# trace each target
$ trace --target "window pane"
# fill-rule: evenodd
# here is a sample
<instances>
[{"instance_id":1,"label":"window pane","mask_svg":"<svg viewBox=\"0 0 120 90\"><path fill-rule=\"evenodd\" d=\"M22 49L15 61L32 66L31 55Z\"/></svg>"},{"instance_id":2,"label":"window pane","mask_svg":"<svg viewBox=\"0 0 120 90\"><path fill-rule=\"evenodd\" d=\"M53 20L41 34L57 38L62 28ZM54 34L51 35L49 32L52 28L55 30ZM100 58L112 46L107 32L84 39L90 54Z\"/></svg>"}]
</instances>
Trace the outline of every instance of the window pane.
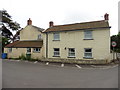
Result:
<instances>
[{"instance_id":1,"label":"window pane","mask_svg":"<svg viewBox=\"0 0 120 90\"><path fill-rule=\"evenodd\" d=\"M34 48L34 52L40 52L40 48Z\"/></svg>"},{"instance_id":2,"label":"window pane","mask_svg":"<svg viewBox=\"0 0 120 90\"><path fill-rule=\"evenodd\" d=\"M73 48L69 48L68 55L69 56L75 56L75 49Z\"/></svg>"},{"instance_id":3,"label":"window pane","mask_svg":"<svg viewBox=\"0 0 120 90\"><path fill-rule=\"evenodd\" d=\"M59 51L59 48L54 48L54 51Z\"/></svg>"},{"instance_id":4,"label":"window pane","mask_svg":"<svg viewBox=\"0 0 120 90\"><path fill-rule=\"evenodd\" d=\"M59 56L59 52L54 52L54 56Z\"/></svg>"},{"instance_id":5,"label":"window pane","mask_svg":"<svg viewBox=\"0 0 120 90\"><path fill-rule=\"evenodd\" d=\"M92 57L92 53L85 53L85 57L90 58Z\"/></svg>"},{"instance_id":6,"label":"window pane","mask_svg":"<svg viewBox=\"0 0 120 90\"><path fill-rule=\"evenodd\" d=\"M91 49L85 49L85 52L91 52Z\"/></svg>"},{"instance_id":7,"label":"window pane","mask_svg":"<svg viewBox=\"0 0 120 90\"><path fill-rule=\"evenodd\" d=\"M84 38L87 39L92 39L92 31L84 31Z\"/></svg>"},{"instance_id":8,"label":"window pane","mask_svg":"<svg viewBox=\"0 0 120 90\"><path fill-rule=\"evenodd\" d=\"M91 34L91 31L85 31L86 34Z\"/></svg>"},{"instance_id":9,"label":"window pane","mask_svg":"<svg viewBox=\"0 0 120 90\"><path fill-rule=\"evenodd\" d=\"M31 48L27 48L27 52L31 52Z\"/></svg>"},{"instance_id":10,"label":"window pane","mask_svg":"<svg viewBox=\"0 0 120 90\"><path fill-rule=\"evenodd\" d=\"M54 56L59 56L60 55L59 48L54 48Z\"/></svg>"},{"instance_id":11,"label":"window pane","mask_svg":"<svg viewBox=\"0 0 120 90\"><path fill-rule=\"evenodd\" d=\"M40 33L38 36L38 39L42 39L42 37Z\"/></svg>"},{"instance_id":12,"label":"window pane","mask_svg":"<svg viewBox=\"0 0 120 90\"><path fill-rule=\"evenodd\" d=\"M76 49L69 49L71 53L73 52L74 54L75 50Z\"/></svg>"},{"instance_id":13,"label":"window pane","mask_svg":"<svg viewBox=\"0 0 120 90\"><path fill-rule=\"evenodd\" d=\"M88 48L83 49L85 50L84 55L84 57L88 58L92 58L92 49Z\"/></svg>"},{"instance_id":14,"label":"window pane","mask_svg":"<svg viewBox=\"0 0 120 90\"><path fill-rule=\"evenodd\" d=\"M59 40L60 38L59 37L59 33L54 33L54 40Z\"/></svg>"}]
</instances>

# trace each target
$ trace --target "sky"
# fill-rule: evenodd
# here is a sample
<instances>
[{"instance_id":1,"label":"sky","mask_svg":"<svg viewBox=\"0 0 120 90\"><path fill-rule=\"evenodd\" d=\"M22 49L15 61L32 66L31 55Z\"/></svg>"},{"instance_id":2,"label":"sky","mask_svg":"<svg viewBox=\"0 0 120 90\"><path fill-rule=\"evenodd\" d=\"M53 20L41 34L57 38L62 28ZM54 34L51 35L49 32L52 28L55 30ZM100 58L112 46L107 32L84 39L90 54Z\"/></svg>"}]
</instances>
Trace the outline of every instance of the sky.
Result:
<instances>
[{"instance_id":1,"label":"sky","mask_svg":"<svg viewBox=\"0 0 120 90\"><path fill-rule=\"evenodd\" d=\"M111 27L111 31L110 29L111 35L116 35L118 32L118 4L119 0L1 0L0 10L1 10L5 9L12 17L12 19L20 24L23 29L27 24L27 21L30 17L33 25L42 28L47 29L49 26L49 21L53 21L54 23L54 25L60 25L76 23L87 22L100 20L104 20L104 14L107 13L109 14L109 23Z\"/></svg>"}]
</instances>

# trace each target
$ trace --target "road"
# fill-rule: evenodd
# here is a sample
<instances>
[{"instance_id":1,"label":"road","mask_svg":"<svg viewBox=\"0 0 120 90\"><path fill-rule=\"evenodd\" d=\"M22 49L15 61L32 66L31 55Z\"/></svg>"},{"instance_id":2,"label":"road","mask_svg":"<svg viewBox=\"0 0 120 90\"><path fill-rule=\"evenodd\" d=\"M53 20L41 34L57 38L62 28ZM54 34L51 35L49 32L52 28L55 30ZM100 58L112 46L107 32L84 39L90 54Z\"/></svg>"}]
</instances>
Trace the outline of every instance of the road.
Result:
<instances>
[{"instance_id":1,"label":"road","mask_svg":"<svg viewBox=\"0 0 120 90\"><path fill-rule=\"evenodd\" d=\"M49 65L47 65L39 63L27 62L19 61L15 61L3 60L3 84L3 88L118 88L118 67L113 67L105 69L95 68L86 69L84 68L70 67L61 67Z\"/></svg>"}]
</instances>

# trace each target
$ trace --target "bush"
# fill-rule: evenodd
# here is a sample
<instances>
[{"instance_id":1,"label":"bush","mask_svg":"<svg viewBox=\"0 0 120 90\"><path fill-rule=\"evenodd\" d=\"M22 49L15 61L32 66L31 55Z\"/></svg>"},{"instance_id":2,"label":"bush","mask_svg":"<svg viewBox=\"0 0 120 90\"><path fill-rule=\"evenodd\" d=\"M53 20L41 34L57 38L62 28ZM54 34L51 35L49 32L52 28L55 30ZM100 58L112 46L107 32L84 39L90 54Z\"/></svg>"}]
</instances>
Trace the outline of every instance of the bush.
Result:
<instances>
[{"instance_id":1,"label":"bush","mask_svg":"<svg viewBox=\"0 0 120 90\"><path fill-rule=\"evenodd\" d=\"M25 55L23 53L20 57L19 55L19 59L24 60L26 60L27 59Z\"/></svg>"},{"instance_id":2,"label":"bush","mask_svg":"<svg viewBox=\"0 0 120 90\"><path fill-rule=\"evenodd\" d=\"M19 59L24 60L32 60L31 55L27 55L21 54L23 55L19 56Z\"/></svg>"}]
</instances>

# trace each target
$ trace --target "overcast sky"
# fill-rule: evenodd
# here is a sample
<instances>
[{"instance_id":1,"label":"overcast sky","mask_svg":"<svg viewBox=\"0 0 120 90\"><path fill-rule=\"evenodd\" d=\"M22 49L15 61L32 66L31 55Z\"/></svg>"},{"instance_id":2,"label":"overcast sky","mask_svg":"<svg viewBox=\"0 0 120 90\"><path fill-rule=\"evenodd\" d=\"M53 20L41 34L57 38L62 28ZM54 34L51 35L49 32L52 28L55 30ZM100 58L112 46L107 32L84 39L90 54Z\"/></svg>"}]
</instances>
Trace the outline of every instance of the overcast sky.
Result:
<instances>
[{"instance_id":1,"label":"overcast sky","mask_svg":"<svg viewBox=\"0 0 120 90\"><path fill-rule=\"evenodd\" d=\"M53 21L54 23L54 25L59 25L75 23L86 22L92 21L103 20L104 18L104 14L107 13L109 14L109 22L111 27L111 35L114 35L118 33L118 1L120 0L2 0L1 3L2 3L0 6L1 11L3 9L7 10L10 15L12 16L13 20L18 22L21 26L23 28L27 25L27 21L30 17L32 19L33 23L33 25L40 27L45 29L49 27L49 21Z\"/></svg>"}]
</instances>

